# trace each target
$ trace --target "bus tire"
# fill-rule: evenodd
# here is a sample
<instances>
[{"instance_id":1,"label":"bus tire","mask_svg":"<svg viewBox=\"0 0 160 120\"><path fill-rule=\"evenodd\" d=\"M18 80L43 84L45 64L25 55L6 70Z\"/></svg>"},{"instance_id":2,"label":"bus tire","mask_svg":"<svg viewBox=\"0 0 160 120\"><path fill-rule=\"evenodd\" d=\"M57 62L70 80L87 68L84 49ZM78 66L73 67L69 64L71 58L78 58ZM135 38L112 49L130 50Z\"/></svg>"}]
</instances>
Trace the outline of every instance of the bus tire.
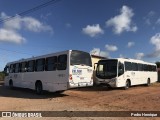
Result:
<instances>
[{"instance_id":1,"label":"bus tire","mask_svg":"<svg viewBox=\"0 0 160 120\"><path fill-rule=\"evenodd\" d=\"M35 90L38 95L41 95L43 92L43 87L41 82L39 81L37 82L36 82L35 86Z\"/></svg>"},{"instance_id":2,"label":"bus tire","mask_svg":"<svg viewBox=\"0 0 160 120\"><path fill-rule=\"evenodd\" d=\"M130 85L130 81L128 79L125 84L124 90L125 90L129 89Z\"/></svg>"},{"instance_id":3,"label":"bus tire","mask_svg":"<svg viewBox=\"0 0 160 120\"><path fill-rule=\"evenodd\" d=\"M13 89L13 81L11 80L9 80L9 88L12 89Z\"/></svg>"},{"instance_id":4,"label":"bus tire","mask_svg":"<svg viewBox=\"0 0 160 120\"><path fill-rule=\"evenodd\" d=\"M151 82L150 84L150 79L148 79L147 82L146 86L150 86Z\"/></svg>"},{"instance_id":5,"label":"bus tire","mask_svg":"<svg viewBox=\"0 0 160 120\"><path fill-rule=\"evenodd\" d=\"M66 90L59 90L61 91L57 91L54 93L61 94Z\"/></svg>"}]
</instances>

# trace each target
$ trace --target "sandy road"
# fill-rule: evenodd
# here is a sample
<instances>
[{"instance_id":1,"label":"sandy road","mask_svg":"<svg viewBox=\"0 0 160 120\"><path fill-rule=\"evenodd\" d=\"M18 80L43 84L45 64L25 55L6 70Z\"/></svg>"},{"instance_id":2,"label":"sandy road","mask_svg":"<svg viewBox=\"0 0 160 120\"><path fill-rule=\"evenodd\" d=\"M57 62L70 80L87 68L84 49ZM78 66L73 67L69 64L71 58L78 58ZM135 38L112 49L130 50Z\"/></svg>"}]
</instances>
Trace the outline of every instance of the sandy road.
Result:
<instances>
[{"instance_id":1,"label":"sandy road","mask_svg":"<svg viewBox=\"0 0 160 120\"><path fill-rule=\"evenodd\" d=\"M11 90L8 88L4 87L2 83L0 83L0 111L33 111L134 111L138 110L143 111L160 111L160 83L158 83L149 87L141 86L131 87L131 88L127 90L117 89L109 89L105 87L97 87L81 88L68 90L61 94L50 93L46 93L43 95L36 95L32 90L17 88L13 90Z\"/></svg>"}]
</instances>

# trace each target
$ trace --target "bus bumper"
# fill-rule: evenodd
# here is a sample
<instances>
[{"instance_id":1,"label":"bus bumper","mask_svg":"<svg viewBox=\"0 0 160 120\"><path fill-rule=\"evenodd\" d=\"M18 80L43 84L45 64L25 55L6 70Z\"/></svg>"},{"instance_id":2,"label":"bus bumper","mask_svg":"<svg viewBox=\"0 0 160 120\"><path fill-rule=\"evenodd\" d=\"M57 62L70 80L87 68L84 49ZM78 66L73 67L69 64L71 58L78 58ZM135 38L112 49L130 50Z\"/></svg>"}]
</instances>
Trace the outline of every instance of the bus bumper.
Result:
<instances>
[{"instance_id":1,"label":"bus bumper","mask_svg":"<svg viewBox=\"0 0 160 120\"><path fill-rule=\"evenodd\" d=\"M93 81L91 82L81 82L75 83L69 82L68 84L68 88L73 88L82 87L93 86Z\"/></svg>"},{"instance_id":2,"label":"bus bumper","mask_svg":"<svg viewBox=\"0 0 160 120\"><path fill-rule=\"evenodd\" d=\"M100 85L104 86L117 87L116 83L116 79L111 79L113 80L100 80L96 82L96 84L102 86Z\"/></svg>"}]
</instances>

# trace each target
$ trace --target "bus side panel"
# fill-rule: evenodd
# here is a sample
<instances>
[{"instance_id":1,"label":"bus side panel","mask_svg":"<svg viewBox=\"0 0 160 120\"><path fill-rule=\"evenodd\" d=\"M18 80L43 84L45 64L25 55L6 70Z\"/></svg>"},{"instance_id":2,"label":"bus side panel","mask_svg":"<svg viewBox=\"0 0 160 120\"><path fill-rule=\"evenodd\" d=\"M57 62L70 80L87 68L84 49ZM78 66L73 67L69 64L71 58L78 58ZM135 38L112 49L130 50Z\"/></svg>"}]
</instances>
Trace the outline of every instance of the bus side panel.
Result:
<instances>
[{"instance_id":1,"label":"bus side panel","mask_svg":"<svg viewBox=\"0 0 160 120\"><path fill-rule=\"evenodd\" d=\"M51 91L52 92L60 90L66 90L67 88L67 82L68 78L67 80L68 77L67 70L64 70L60 72L58 71L51 71L35 72L30 72L30 73L28 72L24 74L24 78L22 83L22 87L33 89L35 89L35 84L37 80L41 81L42 82L43 90Z\"/></svg>"},{"instance_id":2,"label":"bus side panel","mask_svg":"<svg viewBox=\"0 0 160 120\"><path fill-rule=\"evenodd\" d=\"M12 80L14 88L15 87L21 87L22 75L19 73L10 73L9 75L5 77L5 86L9 86L9 81Z\"/></svg>"},{"instance_id":3,"label":"bus side panel","mask_svg":"<svg viewBox=\"0 0 160 120\"><path fill-rule=\"evenodd\" d=\"M157 82L158 80L158 75L157 70L156 72L152 72L150 76L151 76L150 80L151 78L151 83Z\"/></svg>"}]
</instances>

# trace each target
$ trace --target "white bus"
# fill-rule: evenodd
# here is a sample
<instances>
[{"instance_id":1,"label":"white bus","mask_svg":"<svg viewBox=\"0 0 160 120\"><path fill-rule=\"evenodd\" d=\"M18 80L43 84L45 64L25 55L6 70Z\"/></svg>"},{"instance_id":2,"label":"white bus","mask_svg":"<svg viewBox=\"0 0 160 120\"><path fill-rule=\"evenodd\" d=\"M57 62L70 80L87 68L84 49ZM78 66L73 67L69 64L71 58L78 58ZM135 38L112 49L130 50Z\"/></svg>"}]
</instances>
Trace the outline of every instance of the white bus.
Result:
<instances>
[{"instance_id":1,"label":"white bus","mask_svg":"<svg viewBox=\"0 0 160 120\"><path fill-rule=\"evenodd\" d=\"M8 63L5 68L4 71L5 71L7 76L5 78L5 86L14 87L19 87L24 88L35 89L38 94L41 94L43 90L53 92L66 90L70 88L80 87L91 86L93 85L93 76L92 78L93 72L91 58L90 54L86 52L75 50L66 50L68 51L64 51L51 54L43 55L44 56L33 57L28 59L24 59L17 61Z\"/></svg>"},{"instance_id":2,"label":"white bus","mask_svg":"<svg viewBox=\"0 0 160 120\"><path fill-rule=\"evenodd\" d=\"M141 60L128 59L122 58L119 58L115 59L111 59L101 60L98 62L96 70L97 84L107 85L110 87L123 87L127 90L130 86L135 85L145 84L149 86L150 84L157 81L157 69L156 64L145 62Z\"/></svg>"}]
</instances>

